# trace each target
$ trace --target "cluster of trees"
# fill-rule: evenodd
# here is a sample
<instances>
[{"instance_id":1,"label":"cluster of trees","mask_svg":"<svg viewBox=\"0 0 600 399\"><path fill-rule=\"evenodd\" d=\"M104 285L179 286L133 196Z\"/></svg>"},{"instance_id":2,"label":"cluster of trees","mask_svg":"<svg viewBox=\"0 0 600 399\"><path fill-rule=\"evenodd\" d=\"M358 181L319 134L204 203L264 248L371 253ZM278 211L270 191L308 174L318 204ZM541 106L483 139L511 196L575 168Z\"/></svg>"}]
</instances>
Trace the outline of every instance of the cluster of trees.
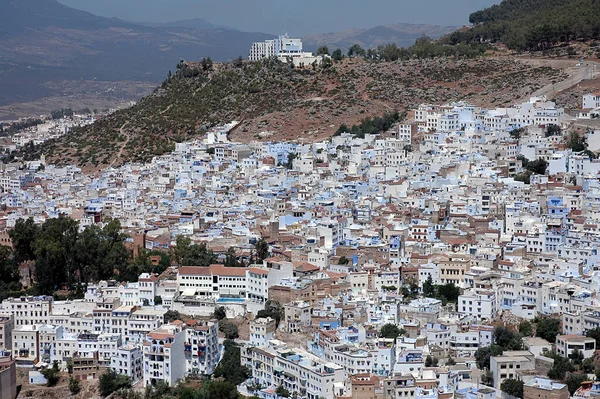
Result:
<instances>
[{"instance_id":1,"label":"cluster of trees","mask_svg":"<svg viewBox=\"0 0 600 399\"><path fill-rule=\"evenodd\" d=\"M126 237L121 231L119 220L110 220L102 229L94 225L86 227L80 234L78 222L70 218L62 217L49 219L41 225L36 225L32 218L25 220L19 219L10 234L14 249L12 261L16 264L27 261L35 262L35 290L37 294L52 295L57 289L79 287L88 282L111 278L120 271L126 270L131 255L125 246Z\"/></svg>"},{"instance_id":2,"label":"cluster of trees","mask_svg":"<svg viewBox=\"0 0 600 399\"><path fill-rule=\"evenodd\" d=\"M232 383L228 381L204 380L191 376L185 381L183 381L173 388L166 383L160 380L155 386L147 386L144 391L139 391L128 388L118 390L114 392L112 397L116 399L239 399L236 386Z\"/></svg>"},{"instance_id":3,"label":"cluster of trees","mask_svg":"<svg viewBox=\"0 0 600 399\"><path fill-rule=\"evenodd\" d=\"M99 392L102 397L106 397L110 395L115 392L132 388L132 383L131 378L125 375L118 374L117 372L109 368L107 371L100 376L98 386Z\"/></svg>"},{"instance_id":4,"label":"cluster of trees","mask_svg":"<svg viewBox=\"0 0 600 399\"><path fill-rule=\"evenodd\" d=\"M433 281L430 275L423 284L423 295L426 297L439 299L445 304L449 302L453 303L457 303L458 299L460 295L460 288L455 285L451 283L440 285L434 285Z\"/></svg>"},{"instance_id":5,"label":"cluster of trees","mask_svg":"<svg viewBox=\"0 0 600 399\"><path fill-rule=\"evenodd\" d=\"M13 251L10 247L4 246L0 246L0 301L12 296L18 296L18 292L21 291L21 286L19 282L19 274Z\"/></svg>"},{"instance_id":6,"label":"cluster of trees","mask_svg":"<svg viewBox=\"0 0 600 399\"><path fill-rule=\"evenodd\" d=\"M52 120L60 119L68 117L72 117L74 115L74 111L70 108L63 108L56 110L52 111L50 116Z\"/></svg>"},{"instance_id":7,"label":"cluster of trees","mask_svg":"<svg viewBox=\"0 0 600 399\"><path fill-rule=\"evenodd\" d=\"M580 152L589 157L593 159L598 158L598 155L589 150L587 141L585 137L580 135L576 132L571 132L567 139L566 146L574 152Z\"/></svg>"},{"instance_id":8,"label":"cluster of trees","mask_svg":"<svg viewBox=\"0 0 600 399\"><path fill-rule=\"evenodd\" d=\"M257 312L256 318L266 318L270 317L275 320L276 324L276 328L278 327L281 320L284 316L284 309L282 305L278 301L272 300L268 300L265 304L265 308Z\"/></svg>"},{"instance_id":9,"label":"cluster of trees","mask_svg":"<svg viewBox=\"0 0 600 399\"><path fill-rule=\"evenodd\" d=\"M23 121L8 123L0 123L0 136L11 135L20 131L21 130L36 126L43 123L42 119L36 118L30 118Z\"/></svg>"},{"instance_id":10,"label":"cluster of trees","mask_svg":"<svg viewBox=\"0 0 600 399\"><path fill-rule=\"evenodd\" d=\"M381 117L376 116L372 118L367 117L361 121L359 125L354 125L350 128L344 124L340 125L335 134L335 135L339 135L343 133L350 133L355 136L360 138L364 138L366 134L380 134L385 132L391 128L396 123L402 121L405 117L405 113L400 114L396 109L396 111L385 114Z\"/></svg>"},{"instance_id":11,"label":"cluster of trees","mask_svg":"<svg viewBox=\"0 0 600 399\"><path fill-rule=\"evenodd\" d=\"M372 61L384 61L388 62L403 61L414 59L430 59L442 57L467 58L475 58L483 55L489 46L476 43L472 43L468 44L460 43L453 45L446 43L441 43L426 36L422 36L416 40L415 44L407 48L399 47L394 43L390 43L366 50L358 44L351 46L347 54L348 57L362 57L367 60ZM332 55L333 60L338 60L343 58L342 52L338 49Z\"/></svg>"},{"instance_id":12,"label":"cluster of trees","mask_svg":"<svg viewBox=\"0 0 600 399\"><path fill-rule=\"evenodd\" d=\"M218 256L203 244L192 244L190 238L179 236L169 254L159 251L149 251L143 248L138 248L138 254L134 259L125 244L127 237L122 231L119 220L107 220L104 226L91 225L80 231L79 223L68 217L61 217L49 219L40 225L34 223L33 219L19 219L9 233L14 249L0 245L0 300L10 296L18 295L21 290L19 280L18 265L24 262L33 262L35 266L35 282L34 293L41 295L51 295L56 291L62 289L74 291L76 295L82 294L87 283L116 278L122 281L136 281L141 273L162 273L173 261L180 265L189 266L208 266L218 262ZM249 262L261 262L269 256L269 245L262 239L255 243L256 249ZM244 263L238 260L234 250L230 248L223 261L226 265L243 267ZM160 257L158 263L152 260L156 256Z\"/></svg>"},{"instance_id":13,"label":"cluster of trees","mask_svg":"<svg viewBox=\"0 0 600 399\"><path fill-rule=\"evenodd\" d=\"M457 31L448 36L446 43L453 44L463 43L500 42L506 44L509 48L519 50L545 50L558 44L576 40L587 40L596 39L600 33L600 8L595 0L574 0L570 1L558 0L506 0L498 4L470 15L470 22L475 25L472 29Z\"/></svg>"},{"instance_id":14,"label":"cluster of trees","mask_svg":"<svg viewBox=\"0 0 600 399\"><path fill-rule=\"evenodd\" d=\"M548 317L535 318L533 322L523 321L519 324L518 333L503 327L496 327L493 332L494 338L494 345L479 348L475 353L475 357L478 368L485 371L482 375L482 382L489 385L493 384L490 368L490 356L500 356L505 350L523 350L523 337L535 335L548 341L554 343L560 330L560 320ZM582 351L574 350L566 359L555 352L544 352L545 356L553 359L553 365L547 374L550 379L565 381L569 388L572 395L580 385L587 377L586 373L593 373L596 369L593 359L584 359ZM523 389L522 382L508 379L501 386L502 391L510 395L521 398L523 397ZM587 331L587 335L600 341L600 328ZM600 372L596 373L600 379Z\"/></svg>"},{"instance_id":15,"label":"cluster of trees","mask_svg":"<svg viewBox=\"0 0 600 399\"><path fill-rule=\"evenodd\" d=\"M542 175L546 173L548 162L540 158L534 161L530 161L524 156L521 155L516 158L521 161L523 167L527 170L515 176L515 180L530 184L531 178L532 175L537 174Z\"/></svg>"},{"instance_id":16,"label":"cluster of trees","mask_svg":"<svg viewBox=\"0 0 600 399\"><path fill-rule=\"evenodd\" d=\"M248 369L241 364L240 347L233 341L227 338L224 342L224 352L223 357L214 372L213 377L216 378L222 377L235 386L240 384L248 378L250 374Z\"/></svg>"},{"instance_id":17,"label":"cluster of trees","mask_svg":"<svg viewBox=\"0 0 600 399\"><path fill-rule=\"evenodd\" d=\"M396 324L388 323L381 327L379 334L380 337L384 338L388 338L395 339L400 336L404 335L406 333L404 329L398 327Z\"/></svg>"}]
</instances>

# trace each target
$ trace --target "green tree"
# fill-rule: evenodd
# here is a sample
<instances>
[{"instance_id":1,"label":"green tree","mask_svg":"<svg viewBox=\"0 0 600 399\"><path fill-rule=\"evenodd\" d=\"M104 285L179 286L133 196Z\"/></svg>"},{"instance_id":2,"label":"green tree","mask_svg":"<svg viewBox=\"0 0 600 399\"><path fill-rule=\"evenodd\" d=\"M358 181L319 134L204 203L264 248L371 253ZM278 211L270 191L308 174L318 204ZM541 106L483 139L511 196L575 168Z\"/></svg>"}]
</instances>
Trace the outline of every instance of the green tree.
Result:
<instances>
[{"instance_id":1,"label":"green tree","mask_svg":"<svg viewBox=\"0 0 600 399\"><path fill-rule=\"evenodd\" d=\"M132 387L131 379L127 376L119 374L115 371L111 369L109 369L100 376L98 386L100 395L103 397L107 397L114 392L125 389L128 389Z\"/></svg>"},{"instance_id":2,"label":"green tree","mask_svg":"<svg viewBox=\"0 0 600 399\"><path fill-rule=\"evenodd\" d=\"M380 337L385 338L391 338L395 339L405 333L405 331L397 326L396 324L388 323L381 327L379 334Z\"/></svg>"},{"instance_id":3,"label":"green tree","mask_svg":"<svg viewBox=\"0 0 600 399\"><path fill-rule=\"evenodd\" d=\"M494 385L494 381L492 372L489 370L485 370L481 375L481 380L482 384L489 386L493 386Z\"/></svg>"},{"instance_id":4,"label":"green tree","mask_svg":"<svg viewBox=\"0 0 600 399\"><path fill-rule=\"evenodd\" d=\"M163 301L161 296L155 296L154 299L154 304L157 305L162 305Z\"/></svg>"},{"instance_id":5,"label":"green tree","mask_svg":"<svg viewBox=\"0 0 600 399\"><path fill-rule=\"evenodd\" d=\"M238 385L247 379L249 375L249 371L246 367L241 365L240 348L236 345L234 341L228 339L224 341L224 351L222 359L219 363L213 374L215 378L223 377L232 384Z\"/></svg>"},{"instance_id":6,"label":"green tree","mask_svg":"<svg viewBox=\"0 0 600 399\"><path fill-rule=\"evenodd\" d=\"M220 321L226 318L226 311L224 307L222 306L218 307L216 307L213 313L213 317Z\"/></svg>"},{"instance_id":7,"label":"green tree","mask_svg":"<svg viewBox=\"0 0 600 399\"><path fill-rule=\"evenodd\" d=\"M232 322L226 321L221 321L219 324L219 330L224 333L226 339L232 340L238 338L239 336L238 327L234 324Z\"/></svg>"},{"instance_id":8,"label":"green tree","mask_svg":"<svg viewBox=\"0 0 600 399\"><path fill-rule=\"evenodd\" d=\"M10 247L4 246L0 246L0 302L12 295L12 291L20 290L19 277L19 273L17 265L14 259L14 252Z\"/></svg>"},{"instance_id":9,"label":"green tree","mask_svg":"<svg viewBox=\"0 0 600 399\"><path fill-rule=\"evenodd\" d=\"M352 57L359 56L361 57L366 55L366 53L364 49L358 44L355 44L351 46L348 51L348 57Z\"/></svg>"},{"instance_id":10,"label":"green tree","mask_svg":"<svg viewBox=\"0 0 600 399\"><path fill-rule=\"evenodd\" d=\"M69 289L74 281L75 272L77 268L76 257L76 243L78 235L78 223L72 219L62 216L55 219L49 219L42 225L41 230L37 236L34 244L35 254L35 266L36 290L39 294L50 295L61 285L66 284Z\"/></svg>"},{"instance_id":11,"label":"green tree","mask_svg":"<svg viewBox=\"0 0 600 399\"><path fill-rule=\"evenodd\" d=\"M553 125L549 125L546 127L545 136L546 137L557 136L562 134L562 130L560 126L552 124Z\"/></svg>"},{"instance_id":12,"label":"green tree","mask_svg":"<svg viewBox=\"0 0 600 399\"><path fill-rule=\"evenodd\" d=\"M526 320L524 320L520 322L519 327L519 332L522 336L526 336L527 337L532 336L533 332L533 328L531 323Z\"/></svg>"},{"instance_id":13,"label":"green tree","mask_svg":"<svg viewBox=\"0 0 600 399\"><path fill-rule=\"evenodd\" d=\"M524 386L524 382L516 379L508 378L503 381L500 386L501 390L509 395L523 399Z\"/></svg>"},{"instance_id":14,"label":"green tree","mask_svg":"<svg viewBox=\"0 0 600 399\"><path fill-rule=\"evenodd\" d=\"M437 367L439 362L439 361L436 357L429 355L426 357L425 366L426 367Z\"/></svg>"},{"instance_id":15,"label":"green tree","mask_svg":"<svg viewBox=\"0 0 600 399\"><path fill-rule=\"evenodd\" d=\"M587 150L587 144L585 138L586 137L581 136L576 132L571 132L569 136L568 137L566 145L568 149L569 148L574 152L582 152Z\"/></svg>"},{"instance_id":16,"label":"green tree","mask_svg":"<svg viewBox=\"0 0 600 399\"><path fill-rule=\"evenodd\" d=\"M572 373L566 378L565 382L572 397L573 394L574 396L575 391L580 387L583 382L588 380L587 376L583 374L576 374Z\"/></svg>"},{"instance_id":17,"label":"green tree","mask_svg":"<svg viewBox=\"0 0 600 399\"><path fill-rule=\"evenodd\" d=\"M213 251L208 249L205 243L199 244L193 244L188 247L183 256L181 264L183 266L209 266L213 264L217 263L218 257Z\"/></svg>"},{"instance_id":18,"label":"green tree","mask_svg":"<svg viewBox=\"0 0 600 399\"><path fill-rule=\"evenodd\" d=\"M234 247L230 247L227 252L226 255L225 262L224 260L224 265L230 267L243 267L244 265L243 263L238 260L236 252Z\"/></svg>"},{"instance_id":19,"label":"green tree","mask_svg":"<svg viewBox=\"0 0 600 399\"><path fill-rule=\"evenodd\" d=\"M574 366L570 361L559 355L553 351L552 352L546 353L546 357L552 358L554 361L552 367L547 374L549 378L557 380L564 380L567 372L571 372L574 370Z\"/></svg>"},{"instance_id":20,"label":"green tree","mask_svg":"<svg viewBox=\"0 0 600 399\"><path fill-rule=\"evenodd\" d=\"M445 364L448 366L451 366L456 365L456 361L451 357L449 357L446 362Z\"/></svg>"},{"instance_id":21,"label":"green tree","mask_svg":"<svg viewBox=\"0 0 600 399\"><path fill-rule=\"evenodd\" d=\"M522 349L522 339L520 335L511 331L504 327L501 326L494 328L494 343L504 349L513 350L518 350Z\"/></svg>"},{"instance_id":22,"label":"green tree","mask_svg":"<svg viewBox=\"0 0 600 399\"><path fill-rule=\"evenodd\" d=\"M558 334L559 334L560 320L547 317L539 317L533 320L536 325L536 336L544 339L552 343L554 343Z\"/></svg>"},{"instance_id":23,"label":"green tree","mask_svg":"<svg viewBox=\"0 0 600 399\"><path fill-rule=\"evenodd\" d=\"M585 333L586 337L590 338L594 338L596 341L596 348L600 348L600 327L595 327L595 328L587 330Z\"/></svg>"},{"instance_id":24,"label":"green tree","mask_svg":"<svg viewBox=\"0 0 600 399\"><path fill-rule=\"evenodd\" d=\"M288 398L291 396L289 391L282 385L279 385L276 389L276 395L279 397Z\"/></svg>"},{"instance_id":25,"label":"green tree","mask_svg":"<svg viewBox=\"0 0 600 399\"><path fill-rule=\"evenodd\" d=\"M74 395L78 394L81 390L81 385L79 381L71 376L69 378L69 391Z\"/></svg>"},{"instance_id":26,"label":"green tree","mask_svg":"<svg viewBox=\"0 0 600 399\"><path fill-rule=\"evenodd\" d=\"M346 265L350 263L350 260L344 256L341 256L338 261L338 265Z\"/></svg>"},{"instance_id":27,"label":"green tree","mask_svg":"<svg viewBox=\"0 0 600 399\"><path fill-rule=\"evenodd\" d=\"M265 309L261 310L257 312L256 318L266 318L270 317L275 320L276 324L276 328L279 325L280 321L284 316L284 309L279 302L272 300L268 300L265 304Z\"/></svg>"},{"instance_id":28,"label":"green tree","mask_svg":"<svg viewBox=\"0 0 600 399\"><path fill-rule=\"evenodd\" d=\"M452 283L448 283L443 285L438 285L436 290L438 299L442 300L443 303L451 302L452 303L457 303L458 299L460 295L460 288Z\"/></svg>"},{"instance_id":29,"label":"green tree","mask_svg":"<svg viewBox=\"0 0 600 399\"><path fill-rule=\"evenodd\" d=\"M527 170L535 174L542 175L546 174L547 165L548 167L548 162L540 158L536 160L531 162L528 162L527 166Z\"/></svg>"},{"instance_id":30,"label":"green tree","mask_svg":"<svg viewBox=\"0 0 600 399\"><path fill-rule=\"evenodd\" d=\"M575 366L581 365L585 357L582 351L577 349L573 349L573 350L568 356L568 357L572 362Z\"/></svg>"},{"instance_id":31,"label":"green tree","mask_svg":"<svg viewBox=\"0 0 600 399\"><path fill-rule=\"evenodd\" d=\"M47 368L41 371L42 374L47 381L47 386L50 387L54 387L58 382L60 378L59 373L58 361L54 361L52 367Z\"/></svg>"},{"instance_id":32,"label":"green tree","mask_svg":"<svg viewBox=\"0 0 600 399\"><path fill-rule=\"evenodd\" d=\"M503 351L502 348L497 345L491 345L493 346L479 347L475 353L475 358L477 366L481 370L488 369L489 371L490 365L490 357L495 356L501 355Z\"/></svg>"},{"instance_id":33,"label":"green tree","mask_svg":"<svg viewBox=\"0 0 600 399\"><path fill-rule=\"evenodd\" d=\"M583 360L581 367L584 373L589 374L594 373L595 369L596 369L595 364L593 358L587 358Z\"/></svg>"},{"instance_id":34,"label":"green tree","mask_svg":"<svg viewBox=\"0 0 600 399\"><path fill-rule=\"evenodd\" d=\"M423 289L422 287L423 292L423 296L430 298L434 298L436 296L435 287L433 283L433 280L431 275L429 275L425 282L423 284Z\"/></svg>"},{"instance_id":35,"label":"green tree","mask_svg":"<svg viewBox=\"0 0 600 399\"><path fill-rule=\"evenodd\" d=\"M262 238L256 242L255 247L256 253L257 263L261 263L270 256L270 251L269 244Z\"/></svg>"},{"instance_id":36,"label":"green tree","mask_svg":"<svg viewBox=\"0 0 600 399\"><path fill-rule=\"evenodd\" d=\"M177 320L181 320L182 318L181 314L177 311L173 310L168 310L165 314L165 321L166 323L170 323Z\"/></svg>"},{"instance_id":37,"label":"green tree","mask_svg":"<svg viewBox=\"0 0 600 399\"><path fill-rule=\"evenodd\" d=\"M34 245L36 239L40 229L35 223L32 217L27 219L19 219L17 220L13 229L8 232L11 239L14 250L14 258L16 263L18 264L25 261L31 261L36 259Z\"/></svg>"},{"instance_id":38,"label":"green tree","mask_svg":"<svg viewBox=\"0 0 600 399\"><path fill-rule=\"evenodd\" d=\"M339 62L340 61L344 58L344 55L341 49L339 48L335 49L332 54L332 59L335 61Z\"/></svg>"},{"instance_id":39,"label":"green tree","mask_svg":"<svg viewBox=\"0 0 600 399\"><path fill-rule=\"evenodd\" d=\"M330 55L330 54L329 50L327 46L320 46L317 51L317 55Z\"/></svg>"}]
</instances>

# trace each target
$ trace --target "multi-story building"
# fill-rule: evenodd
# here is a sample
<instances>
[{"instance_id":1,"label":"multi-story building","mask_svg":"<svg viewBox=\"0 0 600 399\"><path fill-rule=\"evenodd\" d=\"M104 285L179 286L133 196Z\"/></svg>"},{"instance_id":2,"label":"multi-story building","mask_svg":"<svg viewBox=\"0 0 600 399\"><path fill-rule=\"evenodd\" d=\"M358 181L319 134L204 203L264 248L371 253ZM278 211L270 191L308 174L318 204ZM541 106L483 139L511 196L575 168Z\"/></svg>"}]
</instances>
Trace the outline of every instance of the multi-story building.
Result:
<instances>
[{"instance_id":1,"label":"multi-story building","mask_svg":"<svg viewBox=\"0 0 600 399\"><path fill-rule=\"evenodd\" d=\"M301 349L291 349L282 343L278 347L254 348L250 349L253 382L262 386L275 388L282 386L289 391L297 394L298 398L307 399L316 399L320 398L331 399L343 393L344 389L345 374L342 367L332 362L328 362Z\"/></svg>"},{"instance_id":2,"label":"multi-story building","mask_svg":"<svg viewBox=\"0 0 600 399\"><path fill-rule=\"evenodd\" d=\"M0 315L0 350L4 350L11 351L12 349L12 332L14 328L14 316L11 314Z\"/></svg>"},{"instance_id":3,"label":"multi-story building","mask_svg":"<svg viewBox=\"0 0 600 399\"><path fill-rule=\"evenodd\" d=\"M134 384L143 378L143 355L141 349L133 345L126 345L118 348L114 356L110 360L110 367L119 374L129 376Z\"/></svg>"},{"instance_id":4,"label":"multi-story building","mask_svg":"<svg viewBox=\"0 0 600 399\"><path fill-rule=\"evenodd\" d=\"M2 308L4 313L8 313L13 315L15 322L15 326L20 326L38 324L46 324L52 312L53 298L46 296L41 296L37 297L30 297L10 298L2 302Z\"/></svg>"},{"instance_id":5,"label":"multi-story building","mask_svg":"<svg viewBox=\"0 0 600 399\"><path fill-rule=\"evenodd\" d=\"M40 360L39 347L40 349L39 333L38 329L39 325L35 324L27 324L23 325L21 324L12 331L12 348L13 358L17 363L18 365L25 366L31 366Z\"/></svg>"},{"instance_id":6,"label":"multi-story building","mask_svg":"<svg viewBox=\"0 0 600 399\"><path fill-rule=\"evenodd\" d=\"M185 342L184 347L186 363L186 374L208 375L212 374L220 359L220 348L218 338L218 321L214 319L209 321L190 321L185 329Z\"/></svg>"},{"instance_id":7,"label":"multi-story building","mask_svg":"<svg viewBox=\"0 0 600 399\"><path fill-rule=\"evenodd\" d=\"M269 317L266 318L258 318L251 321L250 322L249 341L251 345L264 348L268 346L268 342L273 339L275 334L276 328L276 320Z\"/></svg>"},{"instance_id":8,"label":"multi-story building","mask_svg":"<svg viewBox=\"0 0 600 399\"><path fill-rule=\"evenodd\" d=\"M284 304L284 320L282 320L282 328L289 333L296 333L301 331L302 329L311 325L311 306L307 302L301 301L296 301Z\"/></svg>"},{"instance_id":9,"label":"multi-story building","mask_svg":"<svg viewBox=\"0 0 600 399\"><path fill-rule=\"evenodd\" d=\"M497 299L494 291L482 289L471 289L471 290L464 292L458 299L457 309L459 314L471 316L479 320L493 320L497 314Z\"/></svg>"},{"instance_id":10,"label":"multi-story building","mask_svg":"<svg viewBox=\"0 0 600 399\"><path fill-rule=\"evenodd\" d=\"M501 356L492 356L490 359L490 370L493 376L494 386L498 390L505 379L515 379L519 380L521 371L535 370L535 355L528 351L505 351Z\"/></svg>"},{"instance_id":11,"label":"multi-story building","mask_svg":"<svg viewBox=\"0 0 600 399\"><path fill-rule=\"evenodd\" d=\"M177 381L185 376L186 362L184 361L185 357L185 348L186 332L182 330L181 325L169 324L162 327L149 333L143 345L143 377L145 386L154 386L159 381L163 381L170 386L174 386Z\"/></svg>"},{"instance_id":12,"label":"multi-story building","mask_svg":"<svg viewBox=\"0 0 600 399\"><path fill-rule=\"evenodd\" d=\"M567 358L575 351L579 351L583 354L584 358L592 358L596 350L596 343L595 339L579 335L560 335L556 337L556 352L563 357Z\"/></svg>"}]
</instances>

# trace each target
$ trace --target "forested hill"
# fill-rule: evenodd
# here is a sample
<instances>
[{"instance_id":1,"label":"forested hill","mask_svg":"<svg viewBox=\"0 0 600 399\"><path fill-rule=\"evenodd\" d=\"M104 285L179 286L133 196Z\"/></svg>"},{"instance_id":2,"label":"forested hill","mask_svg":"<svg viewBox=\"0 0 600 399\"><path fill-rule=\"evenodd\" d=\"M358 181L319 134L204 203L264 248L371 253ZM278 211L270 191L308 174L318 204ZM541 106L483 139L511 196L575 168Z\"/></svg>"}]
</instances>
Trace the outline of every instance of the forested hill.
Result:
<instances>
[{"instance_id":1,"label":"forested hill","mask_svg":"<svg viewBox=\"0 0 600 399\"><path fill-rule=\"evenodd\" d=\"M509 48L517 50L545 50L558 44L576 40L587 40L600 39L600 0L504 0L499 4L480 11L475 12L470 15L470 22L474 25L471 29L458 31L446 37L445 41L452 44L463 42L471 43L483 41L507 44Z\"/></svg>"}]
</instances>

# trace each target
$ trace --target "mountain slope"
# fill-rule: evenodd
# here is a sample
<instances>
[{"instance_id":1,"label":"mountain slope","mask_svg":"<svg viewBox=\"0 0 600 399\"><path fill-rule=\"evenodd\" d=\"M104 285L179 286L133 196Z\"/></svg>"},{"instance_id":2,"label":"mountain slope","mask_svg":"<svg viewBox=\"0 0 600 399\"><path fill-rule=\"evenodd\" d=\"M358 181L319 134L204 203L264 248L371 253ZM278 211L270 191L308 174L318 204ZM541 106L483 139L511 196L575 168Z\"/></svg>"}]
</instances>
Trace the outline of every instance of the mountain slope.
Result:
<instances>
[{"instance_id":1,"label":"mountain slope","mask_svg":"<svg viewBox=\"0 0 600 399\"><path fill-rule=\"evenodd\" d=\"M452 32L456 29L455 27L417 24L398 24L394 25L379 26L368 29L355 29L338 32L329 33L305 36L303 40L308 49L315 50L320 46L327 45L332 52L336 48L340 48L345 51L354 44L358 44L365 48L372 48L389 43L394 43L400 47L408 47L414 44L416 39L424 35L436 39Z\"/></svg>"},{"instance_id":2,"label":"mountain slope","mask_svg":"<svg viewBox=\"0 0 600 399\"><path fill-rule=\"evenodd\" d=\"M203 30L210 29L228 29L235 30L226 26L218 25L213 24L201 18L193 18L191 19L181 20L164 23L144 23L143 25L155 27L160 27L171 28L175 27L191 29L199 29Z\"/></svg>"},{"instance_id":3,"label":"mountain slope","mask_svg":"<svg viewBox=\"0 0 600 399\"><path fill-rule=\"evenodd\" d=\"M0 25L0 105L40 98L56 93L48 82L75 81L121 81L128 80L158 83L164 79L168 70L173 68L180 59L209 57L223 61L247 54L252 42L267 39L273 36L260 33L247 33L229 29L192 29L184 27L148 27L111 18L101 17L65 6L54 0L1 0L0 5L0 14L2 18Z\"/></svg>"},{"instance_id":4,"label":"mountain slope","mask_svg":"<svg viewBox=\"0 0 600 399\"><path fill-rule=\"evenodd\" d=\"M518 50L545 50L558 44L576 40L594 40L600 38L600 1L594 0L504 0L500 4L470 14L470 22L475 25L470 29L458 31L451 34L446 38L447 43L472 42L486 41L506 44L510 48Z\"/></svg>"},{"instance_id":5,"label":"mountain slope","mask_svg":"<svg viewBox=\"0 0 600 399\"><path fill-rule=\"evenodd\" d=\"M89 170L136 161L147 161L174 148L174 143L201 137L205 130L217 124L236 120L242 122L231 135L235 141L270 140L314 141L330 137L342 123L350 126L358 123L366 117L379 116L394 110L414 107L421 103L442 103L450 101L464 100L483 105L507 104L527 95L544 85L562 79L560 70L534 67L512 60L497 60L482 58L474 60L417 60L401 62L368 62L361 59L347 59L331 68L294 70L274 60L238 65L216 63L212 72L203 72L199 63L186 63L153 94L141 100L133 107L114 113L90 126L79 129L40 149L51 162L62 164L75 163Z\"/></svg>"}]
</instances>

